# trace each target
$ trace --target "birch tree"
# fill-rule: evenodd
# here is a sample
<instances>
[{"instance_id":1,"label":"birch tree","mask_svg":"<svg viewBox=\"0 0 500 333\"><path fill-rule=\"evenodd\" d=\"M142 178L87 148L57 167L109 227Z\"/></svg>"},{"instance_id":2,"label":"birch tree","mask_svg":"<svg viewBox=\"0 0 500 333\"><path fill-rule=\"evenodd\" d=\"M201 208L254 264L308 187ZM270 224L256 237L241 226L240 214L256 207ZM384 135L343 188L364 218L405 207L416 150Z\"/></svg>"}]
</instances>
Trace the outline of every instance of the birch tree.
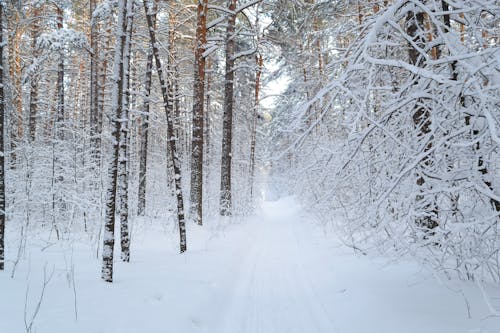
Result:
<instances>
[{"instance_id":1,"label":"birch tree","mask_svg":"<svg viewBox=\"0 0 500 333\"><path fill-rule=\"evenodd\" d=\"M116 216L116 197L118 186L118 169L120 146L120 127L123 120L124 76L124 52L126 40L127 20L128 16L127 7L128 0L119 1L118 12L118 16L116 30L116 44L113 71L112 110L111 133L114 141L111 159L108 168L108 178L104 228L103 245L102 279L108 282L113 282L113 269L114 247L115 237L114 233Z\"/></svg>"},{"instance_id":2,"label":"birch tree","mask_svg":"<svg viewBox=\"0 0 500 333\"><path fill-rule=\"evenodd\" d=\"M122 99L118 102L122 104L122 112L120 120L120 136L118 160L118 182L119 208L121 247L121 259L127 263L130 259L129 217L128 195L129 175L128 171L129 165L128 157L129 145L129 117L130 95L130 74L132 38L133 29L134 7L134 1L128 1L126 10L127 14L125 36L123 55L123 88Z\"/></svg>"}]
</instances>

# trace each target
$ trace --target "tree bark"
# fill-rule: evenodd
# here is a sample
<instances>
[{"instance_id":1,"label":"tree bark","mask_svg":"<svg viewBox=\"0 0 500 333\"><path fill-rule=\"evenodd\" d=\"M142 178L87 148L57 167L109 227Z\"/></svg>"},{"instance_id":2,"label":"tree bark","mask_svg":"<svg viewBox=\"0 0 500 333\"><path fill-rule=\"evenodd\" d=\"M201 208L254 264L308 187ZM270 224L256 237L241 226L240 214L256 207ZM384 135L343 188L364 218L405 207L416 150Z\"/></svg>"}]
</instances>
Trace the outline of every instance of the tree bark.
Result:
<instances>
[{"instance_id":1,"label":"tree bark","mask_svg":"<svg viewBox=\"0 0 500 333\"><path fill-rule=\"evenodd\" d=\"M115 50L112 99L113 118L111 122L111 133L114 140L112 154L108 169L108 173L109 181L108 181L105 218L103 246L102 279L108 282L113 282L113 276L114 239L115 239L114 231L115 227L116 199L119 149L120 137L120 122L122 118L123 85L124 61L123 57L126 37L125 32L127 28L127 0L119 1L117 28L116 29L116 46Z\"/></svg>"},{"instance_id":2,"label":"tree bark","mask_svg":"<svg viewBox=\"0 0 500 333\"><path fill-rule=\"evenodd\" d=\"M220 215L229 217L232 213L231 173L232 161L232 136L234 97L234 76L235 35L236 11L237 0L229 0L229 11L235 14L229 14L226 31L225 47L225 88L224 107L223 122L222 145L221 176L220 209Z\"/></svg>"},{"instance_id":3,"label":"tree bark","mask_svg":"<svg viewBox=\"0 0 500 333\"><path fill-rule=\"evenodd\" d=\"M144 90L143 107L141 119L140 136L139 167L139 177L138 200L138 216L145 216L146 202L147 167L148 142L149 128L150 100L152 81L153 57L153 53L150 47L147 57L145 78L144 85ZM153 28L156 29L156 0L153 0L153 11L152 16L153 24Z\"/></svg>"},{"instance_id":4,"label":"tree bark","mask_svg":"<svg viewBox=\"0 0 500 333\"><path fill-rule=\"evenodd\" d=\"M148 146L149 120L151 87L152 83L152 77L153 55L151 49L147 56L146 71L144 87L144 99L141 120L139 162L139 177L138 200L138 216L145 216L146 200L147 160Z\"/></svg>"},{"instance_id":5,"label":"tree bark","mask_svg":"<svg viewBox=\"0 0 500 333\"><path fill-rule=\"evenodd\" d=\"M31 142L35 142L36 128L36 124L38 108L38 80L39 78L37 72L39 71L35 71L31 76L30 81L30 97L29 108L30 108L29 115L29 137ZM33 65L36 61L40 53L36 45L38 37L40 36L40 26L39 17L41 13L41 9L39 7L35 7L33 11L33 23L31 31L31 44L33 60Z\"/></svg>"},{"instance_id":6,"label":"tree bark","mask_svg":"<svg viewBox=\"0 0 500 333\"><path fill-rule=\"evenodd\" d=\"M194 71L194 77L192 127L191 185L190 197L191 201L190 212L193 220L199 225L203 224L203 216L202 212L203 204L203 161L204 139L204 109L205 77L205 58L204 54L207 38L206 19L207 21L208 0L198 0L197 13L196 46L195 50Z\"/></svg>"},{"instance_id":7,"label":"tree bark","mask_svg":"<svg viewBox=\"0 0 500 333\"><path fill-rule=\"evenodd\" d=\"M130 86L130 70L131 46L133 27L133 23L134 1L128 1L126 11L127 13L125 37L125 43L123 53L123 85L124 91L121 102L122 104L122 115L120 119L120 133L119 152L118 175L119 214L120 222L121 256L122 261L129 262L130 258L130 241L128 223L129 212L128 201L128 169L129 165L128 161L129 125Z\"/></svg>"},{"instance_id":8,"label":"tree bark","mask_svg":"<svg viewBox=\"0 0 500 333\"><path fill-rule=\"evenodd\" d=\"M3 51L4 47L3 38L3 3L0 2L0 271L4 270L5 252L5 210L6 206L5 189L5 152L4 139L5 135L4 131L5 111L4 78L3 57L4 53Z\"/></svg>"},{"instance_id":9,"label":"tree bark","mask_svg":"<svg viewBox=\"0 0 500 333\"><path fill-rule=\"evenodd\" d=\"M429 197L425 188L431 186L426 184L426 180L424 175L425 169L431 166L432 162L428 155L417 165L417 178L416 183L419 188L420 193L416 197L416 201L420 203L424 210L423 214L416 219L416 224L420 227L427 231L434 229L439 225L438 218L438 210L436 206L435 198ZM412 116L415 128L417 131L417 140L421 141L426 140L424 151L428 151L432 148L433 142L431 131L431 116L430 111L420 99L415 102L414 112ZM406 26L407 33L415 44L419 46L420 49L424 49L425 40L420 31L424 31L424 13L410 11L407 15L406 20L407 28ZM422 68L425 57L416 49L410 44L408 54L410 64ZM417 78L413 85L419 84ZM432 137L428 138L429 134Z\"/></svg>"},{"instance_id":10,"label":"tree bark","mask_svg":"<svg viewBox=\"0 0 500 333\"><path fill-rule=\"evenodd\" d=\"M100 159L100 150L98 137L100 136L99 119L98 120L99 114L99 65L100 61L98 39L98 27L97 23L93 18L93 14L96 8L97 0L89 0L89 17L91 26L90 35L90 45L92 52L90 60L90 103L89 107L90 115L91 145L91 153L95 168L99 171Z\"/></svg>"},{"instance_id":11,"label":"tree bark","mask_svg":"<svg viewBox=\"0 0 500 333\"><path fill-rule=\"evenodd\" d=\"M177 214L180 238L180 251L181 253L185 252L187 248L186 239L186 234L183 197L182 191L181 174L181 170L180 163L176 146L176 139L172 118L172 114L168 111L172 109L171 105L173 101L168 98L168 91L167 82L164 77L159 52L156 36L153 23L153 14L147 0L143 0L145 10L151 45L155 62L163 99L163 106L166 114L167 126L167 133L168 151L173 170L174 177L175 191L177 202Z\"/></svg>"},{"instance_id":12,"label":"tree bark","mask_svg":"<svg viewBox=\"0 0 500 333\"><path fill-rule=\"evenodd\" d=\"M256 73L255 84L254 105L252 125L251 132L250 157L250 198L251 202L253 202L255 171L255 161L256 139L256 127L258 116L259 105L260 83L263 65L263 58L261 53L256 58L257 69Z\"/></svg>"},{"instance_id":13,"label":"tree bark","mask_svg":"<svg viewBox=\"0 0 500 333\"><path fill-rule=\"evenodd\" d=\"M57 104L56 127L56 139L63 140L64 136L63 126L65 114L65 103L64 80L65 73L64 62L65 57L63 48L59 52L59 58L57 74ZM63 29L63 22L64 18L63 13L64 15L62 7L57 7L56 11L57 19L57 29L59 30Z\"/></svg>"}]
</instances>

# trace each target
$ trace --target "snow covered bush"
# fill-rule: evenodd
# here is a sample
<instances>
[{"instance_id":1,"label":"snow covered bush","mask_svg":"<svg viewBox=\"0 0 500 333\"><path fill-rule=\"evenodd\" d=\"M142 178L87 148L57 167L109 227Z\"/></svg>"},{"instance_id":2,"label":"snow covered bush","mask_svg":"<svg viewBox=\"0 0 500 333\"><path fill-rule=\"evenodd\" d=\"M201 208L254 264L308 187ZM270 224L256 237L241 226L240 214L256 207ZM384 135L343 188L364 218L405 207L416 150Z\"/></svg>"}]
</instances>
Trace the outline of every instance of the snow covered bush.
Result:
<instances>
[{"instance_id":1,"label":"snow covered bush","mask_svg":"<svg viewBox=\"0 0 500 333\"><path fill-rule=\"evenodd\" d=\"M482 277L500 282L499 246L500 196L499 186L500 138L500 61L498 24L500 7L496 1L413 1L398 1L366 19L362 32L331 68L331 72L339 73L302 110L302 122L296 143L301 149L296 155L298 170L310 164L315 172L302 173L297 184L304 200L323 216L342 214L340 226L352 245L358 248L376 246L382 249L408 253L439 270L453 271L466 278Z\"/></svg>"}]
</instances>

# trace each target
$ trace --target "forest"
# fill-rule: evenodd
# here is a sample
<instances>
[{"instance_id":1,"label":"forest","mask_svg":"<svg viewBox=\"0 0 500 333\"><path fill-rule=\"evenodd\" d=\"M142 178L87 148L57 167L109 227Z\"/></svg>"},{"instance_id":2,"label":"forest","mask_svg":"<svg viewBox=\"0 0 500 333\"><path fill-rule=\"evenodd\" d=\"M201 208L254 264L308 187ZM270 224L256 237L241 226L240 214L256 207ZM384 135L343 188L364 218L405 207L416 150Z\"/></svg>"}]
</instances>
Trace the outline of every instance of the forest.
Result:
<instances>
[{"instance_id":1,"label":"forest","mask_svg":"<svg viewBox=\"0 0 500 333\"><path fill-rule=\"evenodd\" d=\"M403 333L500 333L500 2L494 0L0 0L0 332L124 332Z\"/></svg>"}]
</instances>

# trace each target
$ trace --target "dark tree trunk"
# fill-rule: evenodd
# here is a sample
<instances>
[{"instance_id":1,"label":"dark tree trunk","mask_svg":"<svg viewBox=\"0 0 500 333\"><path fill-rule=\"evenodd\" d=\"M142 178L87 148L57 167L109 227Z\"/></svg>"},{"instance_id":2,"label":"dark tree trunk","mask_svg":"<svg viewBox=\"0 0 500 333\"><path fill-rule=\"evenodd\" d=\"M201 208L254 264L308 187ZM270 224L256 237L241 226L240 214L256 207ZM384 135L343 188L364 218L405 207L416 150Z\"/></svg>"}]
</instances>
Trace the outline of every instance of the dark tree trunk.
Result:
<instances>
[{"instance_id":1,"label":"dark tree trunk","mask_svg":"<svg viewBox=\"0 0 500 333\"><path fill-rule=\"evenodd\" d=\"M61 214L64 210L64 198L61 192L61 185L64 181L62 159L63 155L61 152L63 147L65 127L65 89L64 85L65 75L65 52L63 46L59 50L59 55L57 71L57 78L56 89L57 93L56 100L56 114L53 129L53 137L52 184L52 225L56 233L58 240L59 238L59 232L58 221ZM64 20L64 12L62 7L56 7L57 29L62 31Z\"/></svg>"},{"instance_id":2,"label":"dark tree trunk","mask_svg":"<svg viewBox=\"0 0 500 333\"><path fill-rule=\"evenodd\" d=\"M138 207L138 216L144 216L145 212L146 204L147 156L148 150L149 116L150 108L150 99L152 80L152 76L153 56L152 51L149 51L147 58L146 69L146 76L144 86L144 101L141 119L140 136L139 169Z\"/></svg>"},{"instance_id":3,"label":"dark tree trunk","mask_svg":"<svg viewBox=\"0 0 500 333\"><path fill-rule=\"evenodd\" d=\"M173 101L168 98L168 91L167 82L164 77L159 52L153 21L153 13L151 12L151 8L148 4L148 0L144 0L143 2L145 10L151 45L155 61L157 74L159 79L163 101L163 105L166 115L167 125L168 151L173 169L176 199L177 199L177 214L180 237L180 251L181 253L185 252L187 247L186 240L186 234L183 197L182 191L181 174L181 168L177 150L176 147L176 138L172 118L173 115L168 112L172 109L171 105Z\"/></svg>"},{"instance_id":4,"label":"dark tree trunk","mask_svg":"<svg viewBox=\"0 0 500 333\"><path fill-rule=\"evenodd\" d=\"M416 221L417 225L425 230L430 231L438 226L438 211L434 197L426 193L430 189L430 185L426 184L425 169L432 167L432 160L427 156L417 165L417 177L416 184L418 185L420 194L416 195L416 200L424 211L422 215L418 217ZM415 103L414 112L412 117L417 133L417 140L423 142L426 140L424 151L428 151L432 148L433 142L433 138L431 133L431 110L426 106L424 101L418 99ZM406 25L407 34L411 37L413 42L421 49L424 49L425 40L423 35L424 27L424 13L411 11L407 13L406 21ZM411 45L409 45L409 62L413 65L419 67L423 66L425 58L419 51ZM419 82L417 78L413 84L418 86Z\"/></svg>"},{"instance_id":5,"label":"dark tree trunk","mask_svg":"<svg viewBox=\"0 0 500 333\"><path fill-rule=\"evenodd\" d=\"M36 125L38 109L38 80L39 78L36 69L35 72L31 75L30 82L29 120L29 138L31 142L34 142L36 133ZM38 37L40 36L40 25L39 18L41 11L39 7L35 7L33 13L33 23L31 31L31 44L33 59L33 63L35 63L40 53L36 45Z\"/></svg>"},{"instance_id":6,"label":"dark tree trunk","mask_svg":"<svg viewBox=\"0 0 500 333\"><path fill-rule=\"evenodd\" d=\"M98 29L97 22L91 18L96 7L97 0L90 0L89 7L91 24L90 41L90 45L92 52L90 64L90 102L89 106L90 110L91 147L92 157L96 169L99 170L100 162L100 150L98 137L100 137L99 118L99 65L100 61L98 39Z\"/></svg>"},{"instance_id":7,"label":"dark tree trunk","mask_svg":"<svg viewBox=\"0 0 500 333\"><path fill-rule=\"evenodd\" d=\"M483 178L483 182L493 193L494 190L492 182L488 180L489 171L486 163L483 156L479 154L477 162L478 171L482 174ZM457 80L458 78L457 61L453 61L451 64L452 80ZM500 202L494 198L490 198L490 203L492 207L497 213L500 212ZM450 32L451 30L451 23L450 14L444 14L443 18L445 25ZM442 2L442 9L444 13L449 11L449 3L443 0ZM471 126L471 116L466 114L465 118L465 122L466 126ZM454 209L458 204L458 194L452 198L452 204ZM478 140L473 149L477 152L480 150L480 144ZM477 129L472 131L472 135L476 137L479 135L479 131ZM463 97L461 97L460 102L461 106L465 108L465 101Z\"/></svg>"},{"instance_id":8,"label":"dark tree trunk","mask_svg":"<svg viewBox=\"0 0 500 333\"><path fill-rule=\"evenodd\" d=\"M251 138L250 149L250 196L251 204L253 201L253 196L255 172L255 160L256 138L256 128L258 116L260 85L263 63L263 58L260 53L256 58L257 69L256 74L255 82L254 107L252 118Z\"/></svg>"},{"instance_id":9,"label":"dark tree trunk","mask_svg":"<svg viewBox=\"0 0 500 333\"><path fill-rule=\"evenodd\" d=\"M220 211L221 216L230 216L232 212L231 174L232 160L232 138L234 95L234 72L235 38L236 8L237 0L229 0L229 10L235 14L229 14L226 31L225 66L225 88L224 107L223 122L222 145L221 176Z\"/></svg>"},{"instance_id":10,"label":"dark tree trunk","mask_svg":"<svg viewBox=\"0 0 500 333\"><path fill-rule=\"evenodd\" d=\"M190 197L191 200L190 213L193 219L197 224L202 225L203 217L202 211L203 203L203 160L204 138L204 104L205 82L205 58L204 54L207 36L206 24L208 4L208 0L198 0L197 13L196 46L195 51L194 72L194 76L192 128L191 186Z\"/></svg>"},{"instance_id":11,"label":"dark tree trunk","mask_svg":"<svg viewBox=\"0 0 500 333\"><path fill-rule=\"evenodd\" d=\"M65 74L64 61L65 56L62 48L59 55L58 69L57 72L57 102L56 129L56 139L61 140L64 138L63 132L63 127L65 112L65 102L64 79ZM63 29L63 23L64 15L62 7L57 7L57 26L58 30Z\"/></svg>"}]
</instances>

